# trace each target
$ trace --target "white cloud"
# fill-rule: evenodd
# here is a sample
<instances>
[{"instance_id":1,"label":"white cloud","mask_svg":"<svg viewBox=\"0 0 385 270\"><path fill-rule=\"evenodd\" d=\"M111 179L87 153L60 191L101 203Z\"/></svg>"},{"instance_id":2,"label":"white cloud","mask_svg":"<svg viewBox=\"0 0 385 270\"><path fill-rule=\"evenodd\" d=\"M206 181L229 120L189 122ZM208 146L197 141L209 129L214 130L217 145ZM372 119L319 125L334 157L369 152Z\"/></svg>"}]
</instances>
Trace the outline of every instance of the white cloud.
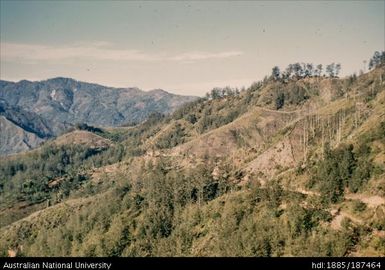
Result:
<instances>
[{"instance_id":1,"label":"white cloud","mask_svg":"<svg viewBox=\"0 0 385 270\"><path fill-rule=\"evenodd\" d=\"M60 46L55 46L36 44L32 44L10 43L6 42L1 44L0 56L2 60L9 61L57 61L75 59L110 60L111 61L143 61L147 62L164 61L184 62L187 63L198 61L213 59L222 59L241 55L244 53L240 51L206 52L201 52L197 51L193 52L187 52L180 54L173 55L162 53L149 53L138 50L130 49L123 49L113 48L111 43L100 41L101 42L87 43L79 43L74 45Z\"/></svg>"},{"instance_id":2,"label":"white cloud","mask_svg":"<svg viewBox=\"0 0 385 270\"><path fill-rule=\"evenodd\" d=\"M243 54L243 52L239 51L230 51L226 52L215 53L201 52L194 52L184 53L170 58L171 60L180 61L193 61L211 59L229 58L230 57L239 56Z\"/></svg>"}]
</instances>

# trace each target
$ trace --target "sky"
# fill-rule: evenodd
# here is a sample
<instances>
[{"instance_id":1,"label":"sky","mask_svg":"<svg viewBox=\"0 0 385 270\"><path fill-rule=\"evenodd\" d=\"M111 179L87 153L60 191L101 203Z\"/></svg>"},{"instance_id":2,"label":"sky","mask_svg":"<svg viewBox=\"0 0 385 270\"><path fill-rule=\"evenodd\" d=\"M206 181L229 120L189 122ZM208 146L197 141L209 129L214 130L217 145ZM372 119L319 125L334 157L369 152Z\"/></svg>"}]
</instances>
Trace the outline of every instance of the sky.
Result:
<instances>
[{"instance_id":1,"label":"sky","mask_svg":"<svg viewBox=\"0 0 385 270\"><path fill-rule=\"evenodd\" d=\"M364 61L370 58L376 50L385 50L385 1L169 1L14 1L0 0L0 79L13 81L26 80L42 80L55 77L70 77L77 80L118 87L137 87L144 90L161 89L177 94L202 96L214 87L245 87L271 73L271 68L276 65L284 69L289 63L306 62L326 64L337 62L342 64L341 75L348 75L365 69Z\"/></svg>"}]
</instances>

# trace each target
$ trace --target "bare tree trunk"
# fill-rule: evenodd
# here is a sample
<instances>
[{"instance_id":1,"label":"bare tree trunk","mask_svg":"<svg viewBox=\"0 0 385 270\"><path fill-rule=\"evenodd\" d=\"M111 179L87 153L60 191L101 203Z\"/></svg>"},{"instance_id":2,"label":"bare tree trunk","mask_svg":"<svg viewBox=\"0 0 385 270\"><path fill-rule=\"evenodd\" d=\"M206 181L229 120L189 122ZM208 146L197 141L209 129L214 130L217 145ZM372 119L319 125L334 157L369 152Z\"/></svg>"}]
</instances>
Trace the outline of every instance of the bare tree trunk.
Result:
<instances>
[{"instance_id":1,"label":"bare tree trunk","mask_svg":"<svg viewBox=\"0 0 385 270\"><path fill-rule=\"evenodd\" d=\"M304 145L303 143L304 148L303 146L304 152L304 163L308 162L307 161L307 136L306 132L308 131L306 131L307 125L307 117L305 116L304 124L303 129L303 141Z\"/></svg>"},{"instance_id":2,"label":"bare tree trunk","mask_svg":"<svg viewBox=\"0 0 385 270\"><path fill-rule=\"evenodd\" d=\"M324 123L322 120L321 130L322 150L322 158L324 158L324 151L325 143L324 128Z\"/></svg>"}]
</instances>

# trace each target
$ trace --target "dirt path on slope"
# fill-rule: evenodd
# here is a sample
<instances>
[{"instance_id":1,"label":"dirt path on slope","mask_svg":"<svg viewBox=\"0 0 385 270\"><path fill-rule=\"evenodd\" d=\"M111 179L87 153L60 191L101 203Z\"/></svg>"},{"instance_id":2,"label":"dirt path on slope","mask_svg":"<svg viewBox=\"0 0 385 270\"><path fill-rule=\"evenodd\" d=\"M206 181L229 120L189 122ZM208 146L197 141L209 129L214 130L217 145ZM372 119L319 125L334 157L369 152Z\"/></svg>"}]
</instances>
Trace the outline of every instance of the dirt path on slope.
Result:
<instances>
[{"instance_id":1,"label":"dirt path on slope","mask_svg":"<svg viewBox=\"0 0 385 270\"><path fill-rule=\"evenodd\" d=\"M364 224L363 220L357 218L348 213L342 211L338 213L337 213L330 224L331 228L338 230L342 228L342 221L345 219L343 218L347 218L356 223L360 225Z\"/></svg>"},{"instance_id":2,"label":"dirt path on slope","mask_svg":"<svg viewBox=\"0 0 385 270\"><path fill-rule=\"evenodd\" d=\"M345 197L346 200L358 200L368 205L368 207L373 208L374 208L380 205L385 204L385 199L382 197L378 196L374 196L363 194L349 194L345 195Z\"/></svg>"}]
</instances>

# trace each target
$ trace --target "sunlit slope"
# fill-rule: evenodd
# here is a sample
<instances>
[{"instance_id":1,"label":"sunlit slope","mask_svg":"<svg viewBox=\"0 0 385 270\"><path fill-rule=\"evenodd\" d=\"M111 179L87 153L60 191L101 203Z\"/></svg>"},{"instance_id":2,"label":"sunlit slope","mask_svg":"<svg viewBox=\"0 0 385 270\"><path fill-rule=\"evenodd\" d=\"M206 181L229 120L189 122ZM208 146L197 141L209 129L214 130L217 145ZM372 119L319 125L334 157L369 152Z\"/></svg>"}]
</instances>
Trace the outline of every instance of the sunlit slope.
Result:
<instances>
[{"instance_id":1,"label":"sunlit slope","mask_svg":"<svg viewBox=\"0 0 385 270\"><path fill-rule=\"evenodd\" d=\"M385 68L378 68L355 78L307 78L285 82L270 80L254 85L241 93L214 99L202 99L187 105L169 117L156 116L141 124L125 129L98 134L76 131L62 136L49 143L64 147L74 143L88 148L101 147L103 151L94 153L83 162L53 176L47 184L56 183L42 199L30 205L31 211L27 215L16 217L0 229L0 250L5 257L11 251L21 255L42 256L292 256L383 256L385 239ZM86 175L83 180L70 186L68 193L63 193L64 182L72 181L69 176ZM287 101L277 110L275 91L285 91ZM53 245L62 240L63 245Z\"/></svg>"}]
</instances>

